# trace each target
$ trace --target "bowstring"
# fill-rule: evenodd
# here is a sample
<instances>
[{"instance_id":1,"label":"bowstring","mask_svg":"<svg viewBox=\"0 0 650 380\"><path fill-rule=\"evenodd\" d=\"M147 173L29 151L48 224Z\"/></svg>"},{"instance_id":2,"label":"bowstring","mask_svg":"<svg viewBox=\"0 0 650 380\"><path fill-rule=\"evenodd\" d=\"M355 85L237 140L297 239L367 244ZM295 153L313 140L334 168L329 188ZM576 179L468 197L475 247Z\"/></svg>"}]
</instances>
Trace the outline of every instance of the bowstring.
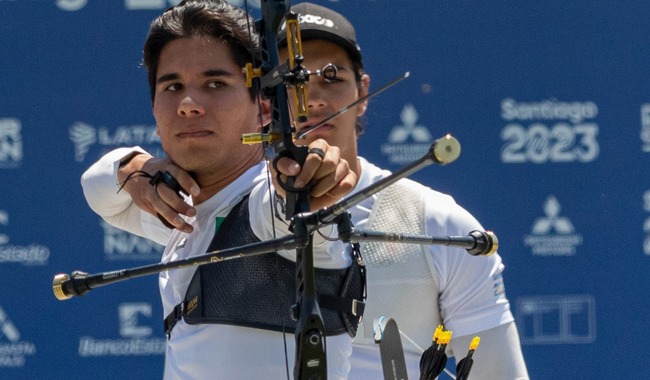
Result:
<instances>
[{"instance_id":1,"label":"bowstring","mask_svg":"<svg viewBox=\"0 0 650 380\"><path fill-rule=\"evenodd\" d=\"M263 147L263 155L266 162L267 189L269 196L269 204L271 219L272 235L275 240L276 236L275 220L277 212L276 206L276 202L273 201L274 197L272 186L272 177L270 171L270 163L265 150L266 147ZM263 127L263 111L261 103L262 99L261 78L253 78L253 86L257 86L256 91L257 95L258 113L259 123L262 129ZM251 20L249 11L248 0L244 0L244 8L246 16L246 20L249 37L249 50L251 53L252 63L255 64L254 48L252 40L252 32L250 20ZM290 380L290 374L288 358L288 349L286 337L286 332L284 322L282 322L282 331L285 367L287 380ZM279 278L276 278L276 282L278 282ZM279 270L275 272L279 274ZM276 267L278 262L276 261Z\"/></svg>"}]
</instances>

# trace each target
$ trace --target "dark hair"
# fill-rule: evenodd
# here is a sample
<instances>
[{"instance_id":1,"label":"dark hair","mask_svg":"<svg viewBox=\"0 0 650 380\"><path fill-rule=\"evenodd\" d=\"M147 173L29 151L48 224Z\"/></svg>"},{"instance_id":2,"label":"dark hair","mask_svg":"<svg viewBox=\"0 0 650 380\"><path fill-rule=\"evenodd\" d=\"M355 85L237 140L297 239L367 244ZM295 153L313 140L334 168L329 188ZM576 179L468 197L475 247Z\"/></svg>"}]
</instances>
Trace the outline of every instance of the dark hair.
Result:
<instances>
[{"instance_id":1,"label":"dark hair","mask_svg":"<svg viewBox=\"0 0 650 380\"><path fill-rule=\"evenodd\" d=\"M150 29L143 50L143 64L147 70L152 102L154 101L157 72L161 52L167 43L177 39L203 35L213 37L220 40L228 45L233 58L237 64L243 67L247 63L253 61L254 66L259 60L259 36L254 30L254 22L243 9L235 7L222 0L186 0L175 6L168 9L151 23ZM258 92L253 85L251 89L251 98L256 97Z\"/></svg>"}]
</instances>

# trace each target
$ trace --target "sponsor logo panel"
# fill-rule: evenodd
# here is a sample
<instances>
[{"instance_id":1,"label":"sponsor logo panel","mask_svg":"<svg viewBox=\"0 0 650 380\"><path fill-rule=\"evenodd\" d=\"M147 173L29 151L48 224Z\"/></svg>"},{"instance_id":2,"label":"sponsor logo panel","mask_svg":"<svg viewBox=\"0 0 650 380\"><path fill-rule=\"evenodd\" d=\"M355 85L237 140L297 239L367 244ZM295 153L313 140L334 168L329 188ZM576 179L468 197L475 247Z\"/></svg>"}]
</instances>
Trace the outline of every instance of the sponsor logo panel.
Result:
<instances>
[{"instance_id":1,"label":"sponsor logo panel","mask_svg":"<svg viewBox=\"0 0 650 380\"><path fill-rule=\"evenodd\" d=\"M166 347L166 339L163 337L157 337L153 336L152 317L152 307L150 303L142 302L136 303L120 303L117 308L119 326L118 326L119 338L99 338L88 336L81 336L79 342L79 356L84 357L138 356L159 355L163 355Z\"/></svg>"},{"instance_id":2,"label":"sponsor logo panel","mask_svg":"<svg viewBox=\"0 0 650 380\"><path fill-rule=\"evenodd\" d=\"M381 154L387 157L388 161L392 164L400 165L412 162L427 154L433 141L432 135L427 127L418 123L419 115L413 104L405 104L400 114L401 124L396 125L392 128L388 138L388 142L381 145L380 150Z\"/></svg>"},{"instance_id":3,"label":"sponsor logo panel","mask_svg":"<svg viewBox=\"0 0 650 380\"><path fill-rule=\"evenodd\" d=\"M155 261L161 258L164 247L150 240L142 238L114 227L101 220L101 225L104 231L104 249L105 259L109 261L122 260L131 260L135 261L140 260Z\"/></svg>"},{"instance_id":4,"label":"sponsor logo panel","mask_svg":"<svg viewBox=\"0 0 650 380\"><path fill-rule=\"evenodd\" d=\"M533 256L574 256L578 246L582 245L583 241L582 235L576 232L574 227L569 218L561 215L561 206L555 195L549 195L546 200L543 206L544 216L537 218L534 222L531 229L531 234L524 236L524 244L531 248Z\"/></svg>"},{"instance_id":5,"label":"sponsor logo panel","mask_svg":"<svg viewBox=\"0 0 650 380\"><path fill-rule=\"evenodd\" d=\"M26 266L47 265L50 255L50 249L43 245L36 243L32 243L26 246L10 244L10 236L2 231L9 225L9 215L5 210L0 210L0 264L13 263L21 264Z\"/></svg>"},{"instance_id":6,"label":"sponsor logo panel","mask_svg":"<svg viewBox=\"0 0 650 380\"><path fill-rule=\"evenodd\" d=\"M7 314L0 304L0 368L5 367L20 368L25 366L28 356L32 356L36 354L36 346L33 342L27 341L22 338L19 330L15 324Z\"/></svg>"},{"instance_id":7,"label":"sponsor logo panel","mask_svg":"<svg viewBox=\"0 0 650 380\"><path fill-rule=\"evenodd\" d=\"M540 296L522 297L516 300L516 317L522 344L584 344L593 343L596 338L596 308L594 295L558 295L556 296Z\"/></svg>"},{"instance_id":8,"label":"sponsor logo panel","mask_svg":"<svg viewBox=\"0 0 650 380\"><path fill-rule=\"evenodd\" d=\"M150 153L155 156L163 156L164 152L162 150L159 137L156 133L156 129L155 125L133 125L119 126L112 128L103 126L97 127L81 121L76 121L69 129L69 137L74 145L74 153L75 161L80 162L85 162L88 158L89 151L98 151L96 156L100 156L106 152L119 147L132 146L138 145ZM94 155L90 160L94 160Z\"/></svg>"},{"instance_id":9,"label":"sponsor logo panel","mask_svg":"<svg viewBox=\"0 0 650 380\"><path fill-rule=\"evenodd\" d=\"M504 142L501 152L501 161L508 164L525 163L541 164L550 163L582 162L587 163L596 160L600 153L600 146L598 140L599 126L594 121L598 114L598 106L592 101L559 101L554 99L535 102L519 102L510 98L501 101L501 118L509 123L501 130L501 138Z\"/></svg>"}]
</instances>

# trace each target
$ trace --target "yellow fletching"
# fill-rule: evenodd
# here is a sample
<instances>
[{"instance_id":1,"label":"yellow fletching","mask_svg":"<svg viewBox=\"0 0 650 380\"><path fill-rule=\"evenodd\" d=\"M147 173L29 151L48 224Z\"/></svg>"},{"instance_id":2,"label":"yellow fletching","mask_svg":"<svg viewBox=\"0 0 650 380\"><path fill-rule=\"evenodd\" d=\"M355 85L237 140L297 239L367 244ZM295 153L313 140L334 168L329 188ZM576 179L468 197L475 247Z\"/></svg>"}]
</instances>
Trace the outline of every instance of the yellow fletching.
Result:
<instances>
[{"instance_id":1,"label":"yellow fletching","mask_svg":"<svg viewBox=\"0 0 650 380\"><path fill-rule=\"evenodd\" d=\"M435 331L433 337L433 341L437 341L439 339L440 335L443 331L443 326L439 324Z\"/></svg>"},{"instance_id":2,"label":"yellow fletching","mask_svg":"<svg viewBox=\"0 0 650 380\"><path fill-rule=\"evenodd\" d=\"M442 344L447 344L449 343L451 339L452 333L451 331L443 331L440 336L439 339L439 343Z\"/></svg>"},{"instance_id":3,"label":"yellow fletching","mask_svg":"<svg viewBox=\"0 0 650 380\"><path fill-rule=\"evenodd\" d=\"M472 340L469 347L470 350L475 350L479 345L480 339L481 338L477 336L472 339Z\"/></svg>"}]
</instances>

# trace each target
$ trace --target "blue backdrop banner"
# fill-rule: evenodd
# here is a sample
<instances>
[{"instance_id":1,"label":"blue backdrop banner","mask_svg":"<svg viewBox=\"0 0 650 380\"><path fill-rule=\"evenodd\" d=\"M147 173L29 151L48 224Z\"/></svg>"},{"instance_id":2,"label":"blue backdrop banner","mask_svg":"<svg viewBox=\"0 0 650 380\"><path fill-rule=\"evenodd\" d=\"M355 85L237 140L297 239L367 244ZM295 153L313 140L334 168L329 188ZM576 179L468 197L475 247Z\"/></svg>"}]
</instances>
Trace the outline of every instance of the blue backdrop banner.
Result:
<instances>
[{"instance_id":1,"label":"blue backdrop banner","mask_svg":"<svg viewBox=\"0 0 650 380\"><path fill-rule=\"evenodd\" d=\"M650 378L648 355L650 297L642 295L650 283L650 178L645 171L650 160L650 2L642 0L620 2L576 0L556 1L316 0L346 15L355 24L372 89L409 70L411 77L371 100L365 120L368 132L360 139L361 154L376 164L394 170L421 156L435 139L449 132L462 143L462 156L450 166L426 168L413 178L450 195L499 236L507 295L517 319L524 353L532 379L581 379ZM161 379L165 344L156 275L99 288L88 295L60 303L52 294L52 275L77 269L95 273L158 262L163 247L112 228L95 215L84 202L79 177L101 154L120 146L139 145L156 155L162 154L151 110L145 69L141 67L141 52L150 21L177 0L0 0L0 275L0 378L27 379L64 377ZM258 13L259 1L251 0L249 5Z\"/></svg>"}]
</instances>

